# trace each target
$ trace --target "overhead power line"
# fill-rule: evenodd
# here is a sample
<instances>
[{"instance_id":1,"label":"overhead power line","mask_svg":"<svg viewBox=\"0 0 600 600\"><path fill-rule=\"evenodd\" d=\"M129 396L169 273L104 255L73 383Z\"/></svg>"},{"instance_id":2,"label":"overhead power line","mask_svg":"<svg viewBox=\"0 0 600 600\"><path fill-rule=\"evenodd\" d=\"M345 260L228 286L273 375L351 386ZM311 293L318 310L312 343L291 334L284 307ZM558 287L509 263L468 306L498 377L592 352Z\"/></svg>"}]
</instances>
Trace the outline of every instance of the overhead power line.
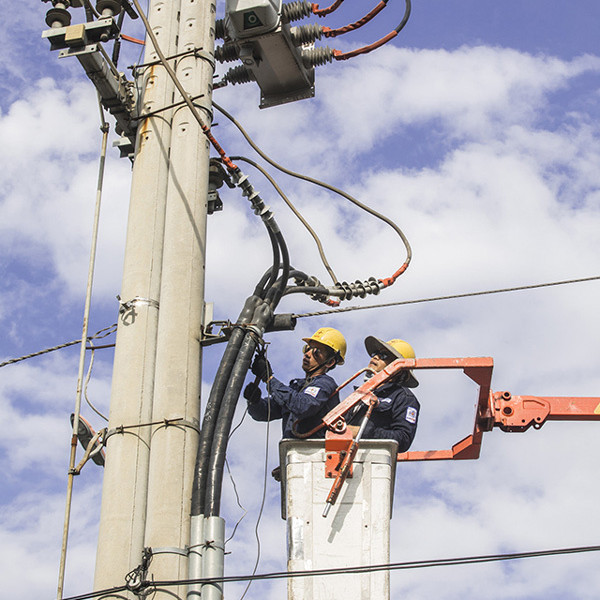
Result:
<instances>
[{"instance_id":1,"label":"overhead power line","mask_svg":"<svg viewBox=\"0 0 600 600\"><path fill-rule=\"evenodd\" d=\"M295 318L329 315L329 314L371 309L392 307L397 306L430 302L471 297L536 289L571 284L600 280L600 276L593 276L589 277L528 285L506 288L441 296L393 302L374 305L348 307L291 315Z\"/></svg>"},{"instance_id":2,"label":"overhead power line","mask_svg":"<svg viewBox=\"0 0 600 600\"><path fill-rule=\"evenodd\" d=\"M81 343L81 339L78 339L48 348L29 354L17 358L13 358L0 363L0 367L2 367L45 354ZM117 325L116 323L108 327L101 329L95 334L86 338L89 340L104 338L111 334L116 330ZM92 349L99 349L100 347L97 346ZM93 348L86 348L91 349Z\"/></svg>"},{"instance_id":3,"label":"overhead power line","mask_svg":"<svg viewBox=\"0 0 600 600\"><path fill-rule=\"evenodd\" d=\"M230 576L219 578L185 580L153 581L145 582L145 587L155 589L166 587L204 583L230 583L248 581L285 579L290 578L372 573L373 572L403 570L497 562L524 559L587 553L600 551L600 546L596 545L543 550L524 552L473 556L380 564L374 565L298 571L291 572L283 571L251 575ZM126 585L70 597L63 600L87 600L93 598L111 597L112 594L128 590Z\"/></svg>"},{"instance_id":4,"label":"overhead power line","mask_svg":"<svg viewBox=\"0 0 600 600\"><path fill-rule=\"evenodd\" d=\"M455 299L529 290L572 284L589 282L600 280L600 275L581 278L543 283L481 291L463 293L451 295L439 296L363 306L349 307L291 315L295 318L302 318L362 310L382 308ZM81 340L75 340L49 348L0 363L1 367L71 346L80 343ZM87 339L92 340L107 336L114 332L115 324L101 330ZM97 346L93 349L103 348L105 346ZM105 331L104 335L99 335Z\"/></svg>"}]
</instances>

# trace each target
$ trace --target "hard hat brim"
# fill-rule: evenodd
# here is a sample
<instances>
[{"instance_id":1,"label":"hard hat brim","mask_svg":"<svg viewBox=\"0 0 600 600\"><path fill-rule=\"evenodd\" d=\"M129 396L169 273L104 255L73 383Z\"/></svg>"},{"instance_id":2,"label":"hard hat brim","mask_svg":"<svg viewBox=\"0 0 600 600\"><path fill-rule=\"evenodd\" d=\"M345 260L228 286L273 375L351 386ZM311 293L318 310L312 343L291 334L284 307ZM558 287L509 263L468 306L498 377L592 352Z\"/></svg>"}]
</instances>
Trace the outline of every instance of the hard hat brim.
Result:
<instances>
[{"instance_id":1,"label":"hard hat brim","mask_svg":"<svg viewBox=\"0 0 600 600\"><path fill-rule=\"evenodd\" d=\"M365 347L369 355L379 352L384 352L396 357L397 358L406 358L393 347L380 339L373 336L367 336L364 341ZM408 377L406 382L402 385L406 387L415 388L420 384L411 370L407 370Z\"/></svg>"}]
</instances>

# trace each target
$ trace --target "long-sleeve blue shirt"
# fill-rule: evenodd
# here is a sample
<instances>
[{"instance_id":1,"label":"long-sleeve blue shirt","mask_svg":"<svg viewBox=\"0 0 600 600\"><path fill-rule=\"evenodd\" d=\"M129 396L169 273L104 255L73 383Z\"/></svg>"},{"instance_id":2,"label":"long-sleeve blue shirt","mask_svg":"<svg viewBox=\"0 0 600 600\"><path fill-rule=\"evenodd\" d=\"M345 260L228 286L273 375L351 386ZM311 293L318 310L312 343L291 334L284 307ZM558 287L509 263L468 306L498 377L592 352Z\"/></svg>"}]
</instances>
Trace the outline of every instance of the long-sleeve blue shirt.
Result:
<instances>
[{"instance_id":1,"label":"long-sleeve blue shirt","mask_svg":"<svg viewBox=\"0 0 600 600\"><path fill-rule=\"evenodd\" d=\"M388 383L373 391L380 401L374 408L369 421L363 433L363 439L392 439L398 442L398 452L404 452L408 450L416 433L420 404L414 395L409 389L393 383ZM360 403L348 418L347 423L354 425L360 425L367 409L366 405Z\"/></svg>"},{"instance_id":2,"label":"long-sleeve blue shirt","mask_svg":"<svg viewBox=\"0 0 600 600\"><path fill-rule=\"evenodd\" d=\"M294 438L292 427L295 421L299 421L295 428L300 432L308 432L320 424L323 417L334 407L339 403L339 394L334 392L337 386L332 377L326 374L322 374L309 379L292 379L288 386L273 377L269 383L271 394L270 415L268 399L261 397L258 401L248 404L248 411L252 418L259 421L282 419L282 428L283 438ZM323 428L310 437L321 438L326 434Z\"/></svg>"}]
</instances>

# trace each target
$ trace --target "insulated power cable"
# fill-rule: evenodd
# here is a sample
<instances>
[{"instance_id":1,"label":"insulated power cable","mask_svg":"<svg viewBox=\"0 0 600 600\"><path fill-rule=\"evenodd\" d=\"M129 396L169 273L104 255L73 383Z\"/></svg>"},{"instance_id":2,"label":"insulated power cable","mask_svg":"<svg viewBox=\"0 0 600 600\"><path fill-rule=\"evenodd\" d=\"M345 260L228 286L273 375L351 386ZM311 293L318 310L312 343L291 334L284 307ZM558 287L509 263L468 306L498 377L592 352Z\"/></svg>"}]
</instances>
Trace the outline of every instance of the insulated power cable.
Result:
<instances>
[{"instance_id":1,"label":"insulated power cable","mask_svg":"<svg viewBox=\"0 0 600 600\"><path fill-rule=\"evenodd\" d=\"M403 264L389 277L378 280L382 289L388 287L393 284L400 275L405 272L409 265L412 258L412 250L407 238L402 231L392 220L364 204L346 192L334 186L327 183L291 170L281 165L269 157L253 140L238 121L225 109L215 102L213 102L213 106L234 124L252 148L267 162L280 171L291 176L308 182L333 192L343 197L359 208L370 214L388 225L399 235L405 247L407 256Z\"/></svg>"},{"instance_id":2,"label":"insulated power cable","mask_svg":"<svg viewBox=\"0 0 600 600\"><path fill-rule=\"evenodd\" d=\"M332 38L358 29L369 22L387 6L388 0L381 0L372 10L359 20L353 23L340 28L332 29L324 26L322 32L325 37Z\"/></svg>"},{"instance_id":3,"label":"insulated power cable","mask_svg":"<svg viewBox=\"0 0 600 600\"><path fill-rule=\"evenodd\" d=\"M313 238L318 249L321 260L326 270L330 276L334 284L339 282L329 263L325 255L321 241L316 233L303 216L289 199L271 175L260 165L251 159L243 156L232 156L231 159L235 161L242 161L249 164L261 172L265 176L296 217L297 217Z\"/></svg>"},{"instance_id":4,"label":"insulated power cable","mask_svg":"<svg viewBox=\"0 0 600 600\"><path fill-rule=\"evenodd\" d=\"M600 280L600 276L593 276L589 277L552 282L535 284L475 292L471 292L410 300L386 303L374 305L347 307L301 314L293 314L293 318L300 318L316 316L322 316L330 314L390 307L439 301L480 296L528 290L586 282Z\"/></svg>"},{"instance_id":5,"label":"insulated power cable","mask_svg":"<svg viewBox=\"0 0 600 600\"><path fill-rule=\"evenodd\" d=\"M524 552L472 556L390 563L362 566L333 568L329 569L315 569L300 571L282 571L252 575L237 575L218 578L186 580L158 581L146 581L144 587L156 590L164 587L200 583L230 583L250 580L255 581L263 581L304 577L308 578L334 575L355 574L362 574L385 571L391 571L481 564L533 558L539 558L600 552L600 545L572 547ZM117 586L112 588L69 597L63 600L87 600L100 597L108 597L112 594L127 590L127 586Z\"/></svg>"},{"instance_id":6,"label":"insulated power cable","mask_svg":"<svg viewBox=\"0 0 600 600\"><path fill-rule=\"evenodd\" d=\"M348 59L360 55L368 53L382 46L395 38L398 34L405 26L410 18L411 8L411 0L405 0L405 12L403 17L398 26L384 37L373 43L348 52L342 52L338 50L333 50L333 58L339 61Z\"/></svg>"}]
</instances>

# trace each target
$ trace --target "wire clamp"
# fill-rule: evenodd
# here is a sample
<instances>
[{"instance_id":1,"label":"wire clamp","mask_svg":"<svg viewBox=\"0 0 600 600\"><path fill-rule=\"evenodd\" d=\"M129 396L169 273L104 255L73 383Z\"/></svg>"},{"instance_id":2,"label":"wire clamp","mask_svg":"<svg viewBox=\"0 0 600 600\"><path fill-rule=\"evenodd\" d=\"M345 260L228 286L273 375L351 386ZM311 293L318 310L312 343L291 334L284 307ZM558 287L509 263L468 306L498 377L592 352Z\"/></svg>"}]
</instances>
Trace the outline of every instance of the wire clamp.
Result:
<instances>
[{"instance_id":1,"label":"wire clamp","mask_svg":"<svg viewBox=\"0 0 600 600\"><path fill-rule=\"evenodd\" d=\"M147 549L154 555L159 554L177 554L182 556L187 557L189 553L189 548L166 547L152 548L152 547Z\"/></svg>"},{"instance_id":2,"label":"wire clamp","mask_svg":"<svg viewBox=\"0 0 600 600\"><path fill-rule=\"evenodd\" d=\"M136 305L145 305L159 309L159 302L153 299L136 296L132 300L126 301L122 301L119 295L116 296L120 306L119 311L120 314L123 314L133 310Z\"/></svg>"},{"instance_id":3,"label":"wire clamp","mask_svg":"<svg viewBox=\"0 0 600 600\"><path fill-rule=\"evenodd\" d=\"M143 551L142 560L138 566L125 575L126 588L135 593L149 585L149 582L145 579L153 554L152 548L145 547Z\"/></svg>"}]
</instances>

